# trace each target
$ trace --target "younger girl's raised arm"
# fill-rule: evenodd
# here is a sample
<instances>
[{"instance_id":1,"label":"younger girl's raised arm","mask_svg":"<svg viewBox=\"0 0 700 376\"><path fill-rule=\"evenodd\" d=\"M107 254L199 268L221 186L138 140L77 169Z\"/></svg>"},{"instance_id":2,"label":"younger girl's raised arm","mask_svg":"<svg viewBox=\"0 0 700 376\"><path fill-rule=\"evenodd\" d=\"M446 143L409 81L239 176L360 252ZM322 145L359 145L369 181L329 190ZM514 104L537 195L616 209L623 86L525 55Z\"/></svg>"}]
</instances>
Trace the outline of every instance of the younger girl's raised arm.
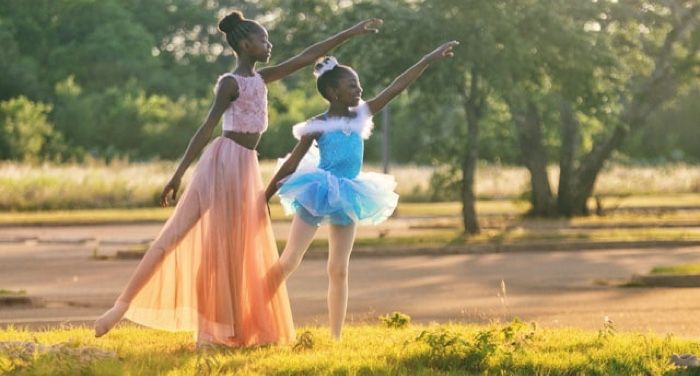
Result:
<instances>
[{"instance_id":1,"label":"younger girl's raised arm","mask_svg":"<svg viewBox=\"0 0 700 376\"><path fill-rule=\"evenodd\" d=\"M299 54L277 65L263 68L258 71L263 79L267 83L281 79L314 62L319 58L351 38L355 36L370 33L378 33L376 27L382 24L383 20L374 18L363 21L350 28L343 31L323 41L317 43L307 48Z\"/></svg>"},{"instance_id":2,"label":"younger girl's raised arm","mask_svg":"<svg viewBox=\"0 0 700 376\"><path fill-rule=\"evenodd\" d=\"M373 99L367 101L370 113L374 114L380 111L383 107L404 90L418 78L431 63L453 56L453 48L460 43L456 41L452 41L443 44L430 53L422 57L419 61L396 78L392 83Z\"/></svg>"}]
</instances>

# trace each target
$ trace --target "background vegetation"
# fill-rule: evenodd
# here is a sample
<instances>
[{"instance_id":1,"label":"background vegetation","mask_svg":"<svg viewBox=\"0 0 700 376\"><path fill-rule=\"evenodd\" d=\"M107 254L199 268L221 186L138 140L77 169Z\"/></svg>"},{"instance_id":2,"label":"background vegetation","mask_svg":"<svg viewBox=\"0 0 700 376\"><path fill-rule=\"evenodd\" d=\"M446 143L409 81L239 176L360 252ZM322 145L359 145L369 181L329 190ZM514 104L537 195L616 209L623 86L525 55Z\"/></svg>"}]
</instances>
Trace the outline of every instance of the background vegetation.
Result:
<instances>
[{"instance_id":1,"label":"background vegetation","mask_svg":"<svg viewBox=\"0 0 700 376\"><path fill-rule=\"evenodd\" d=\"M180 156L211 102L213 84L219 74L233 69L234 57L216 28L217 20L235 7L268 27L274 44L273 63L285 59L309 45L369 16L387 20L380 34L353 40L333 53L359 70L367 98L440 42L455 38L462 42L453 60L430 68L425 77L390 106L389 157L394 162L433 166L432 183L464 203L463 216L466 231L479 232L474 205L478 162L526 167L531 214L546 216L586 215L601 171L610 160L625 165L700 162L697 98L700 93L700 5L691 0L608 0L573 2L565 0L462 0L412 1L365 0L357 2L312 0L301 2L278 0L155 0L146 2L130 0L11 0L0 3L0 114L0 159L30 163L55 162L172 160ZM324 103L316 92L309 69L270 87L270 130L260 146L260 158L277 158L291 149L290 126L323 110ZM367 144L367 161L380 162L381 131ZM552 167L561 172L550 176Z\"/></svg>"}]
</instances>

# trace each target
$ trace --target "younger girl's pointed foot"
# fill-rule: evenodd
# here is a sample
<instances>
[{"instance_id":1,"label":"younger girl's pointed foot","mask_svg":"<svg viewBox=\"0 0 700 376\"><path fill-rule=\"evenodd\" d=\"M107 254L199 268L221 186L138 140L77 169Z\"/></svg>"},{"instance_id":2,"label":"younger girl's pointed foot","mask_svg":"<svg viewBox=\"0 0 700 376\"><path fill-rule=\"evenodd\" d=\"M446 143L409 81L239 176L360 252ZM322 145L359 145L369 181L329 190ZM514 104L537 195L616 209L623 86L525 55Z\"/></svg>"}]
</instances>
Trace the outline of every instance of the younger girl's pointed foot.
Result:
<instances>
[{"instance_id":1,"label":"younger girl's pointed foot","mask_svg":"<svg viewBox=\"0 0 700 376\"><path fill-rule=\"evenodd\" d=\"M128 309L128 304L121 302L117 302L111 309L106 312L95 321L94 326L95 333L95 337L99 338L109 332L122 318Z\"/></svg>"}]
</instances>

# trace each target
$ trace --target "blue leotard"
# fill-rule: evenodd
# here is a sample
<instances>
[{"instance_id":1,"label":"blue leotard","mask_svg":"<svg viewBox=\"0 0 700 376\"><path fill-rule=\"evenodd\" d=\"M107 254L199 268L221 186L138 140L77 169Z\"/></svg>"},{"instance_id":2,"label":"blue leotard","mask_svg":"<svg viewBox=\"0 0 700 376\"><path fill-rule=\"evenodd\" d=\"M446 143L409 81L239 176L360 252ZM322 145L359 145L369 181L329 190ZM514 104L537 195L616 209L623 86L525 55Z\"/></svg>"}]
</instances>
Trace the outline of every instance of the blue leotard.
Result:
<instances>
[{"instance_id":1,"label":"blue leotard","mask_svg":"<svg viewBox=\"0 0 700 376\"><path fill-rule=\"evenodd\" d=\"M361 172L364 148L364 141L371 133L372 125L371 116L367 103L362 103L352 110L353 117L311 119L294 127L294 135L298 138L307 134L318 134L316 141L320 157L315 160L313 147L305 161L281 185L278 193L286 213L298 215L309 224L319 225L324 222L341 225L348 225L352 223L367 223L374 224L384 221L392 214L397 204L398 196L394 191L396 183L393 177L385 174Z\"/></svg>"}]
</instances>

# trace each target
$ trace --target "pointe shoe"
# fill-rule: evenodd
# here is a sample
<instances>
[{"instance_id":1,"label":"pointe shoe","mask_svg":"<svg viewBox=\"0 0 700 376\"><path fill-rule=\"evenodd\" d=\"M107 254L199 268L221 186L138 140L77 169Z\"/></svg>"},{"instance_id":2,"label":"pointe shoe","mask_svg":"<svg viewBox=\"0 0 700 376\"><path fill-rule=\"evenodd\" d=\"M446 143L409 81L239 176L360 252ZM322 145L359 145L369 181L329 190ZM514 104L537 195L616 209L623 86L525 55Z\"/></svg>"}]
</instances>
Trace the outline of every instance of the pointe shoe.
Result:
<instances>
[{"instance_id":1,"label":"pointe shoe","mask_svg":"<svg viewBox=\"0 0 700 376\"><path fill-rule=\"evenodd\" d=\"M114 306L98 318L94 323L95 337L98 338L104 335L110 331L122 318L130 306L126 303L121 302L117 302Z\"/></svg>"}]
</instances>

